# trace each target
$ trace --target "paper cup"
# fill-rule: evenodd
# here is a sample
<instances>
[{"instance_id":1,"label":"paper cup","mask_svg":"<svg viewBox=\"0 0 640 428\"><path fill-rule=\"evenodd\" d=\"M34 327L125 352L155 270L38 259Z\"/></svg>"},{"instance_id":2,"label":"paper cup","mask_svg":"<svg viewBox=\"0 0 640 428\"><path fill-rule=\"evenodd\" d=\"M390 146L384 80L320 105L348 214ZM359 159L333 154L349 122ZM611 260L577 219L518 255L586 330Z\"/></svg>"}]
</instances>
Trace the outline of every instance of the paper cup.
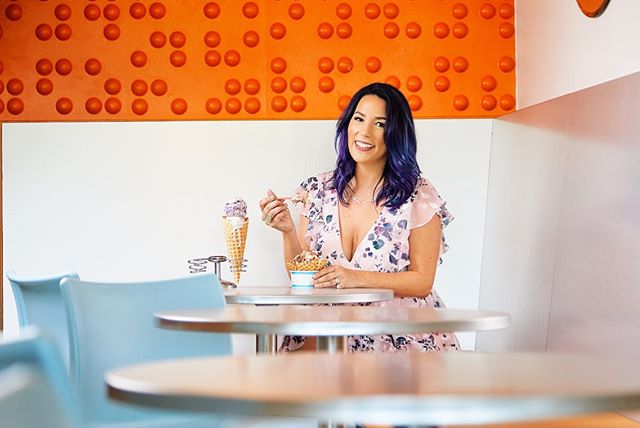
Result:
<instances>
[{"instance_id":1,"label":"paper cup","mask_svg":"<svg viewBox=\"0 0 640 428\"><path fill-rule=\"evenodd\" d=\"M291 288L313 288L313 277L317 271L290 271L291 279Z\"/></svg>"}]
</instances>

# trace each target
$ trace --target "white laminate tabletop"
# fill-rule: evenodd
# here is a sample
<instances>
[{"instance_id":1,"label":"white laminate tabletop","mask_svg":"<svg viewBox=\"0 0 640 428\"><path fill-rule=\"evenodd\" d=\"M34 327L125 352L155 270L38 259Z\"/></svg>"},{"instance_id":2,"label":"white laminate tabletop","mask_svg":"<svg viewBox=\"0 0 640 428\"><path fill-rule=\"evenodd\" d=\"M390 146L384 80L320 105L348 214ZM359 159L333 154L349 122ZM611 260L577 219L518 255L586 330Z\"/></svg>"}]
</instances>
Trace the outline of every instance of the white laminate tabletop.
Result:
<instances>
[{"instance_id":1,"label":"white laminate tabletop","mask_svg":"<svg viewBox=\"0 0 640 428\"><path fill-rule=\"evenodd\" d=\"M325 288L320 289L311 288L273 287L239 287L224 290L225 299L227 304L280 304L284 305L289 304L328 304L351 303L363 303L393 300L393 290L381 289L355 288L347 289Z\"/></svg>"},{"instance_id":2,"label":"white laminate tabletop","mask_svg":"<svg viewBox=\"0 0 640 428\"><path fill-rule=\"evenodd\" d=\"M438 353L353 353L347 354L299 353L283 356L256 356L214 357L156 362L116 369L106 374L109 397L124 402L174 409L243 415L298 416L365 424L444 425L513 422L609 411L622 411L640 408L640 369L637 356L601 356L537 354L488 354L464 352Z\"/></svg>"},{"instance_id":3,"label":"white laminate tabletop","mask_svg":"<svg viewBox=\"0 0 640 428\"><path fill-rule=\"evenodd\" d=\"M398 307L352 306L251 306L244 305L217 309L195 309L166 311L155 314L156 324L163 328L200 331L261 334L312 335L317 336L395 334L489 330L505 328L509 325L509 316L505 313L490 311Z\"/></svg>"}]
</instances>

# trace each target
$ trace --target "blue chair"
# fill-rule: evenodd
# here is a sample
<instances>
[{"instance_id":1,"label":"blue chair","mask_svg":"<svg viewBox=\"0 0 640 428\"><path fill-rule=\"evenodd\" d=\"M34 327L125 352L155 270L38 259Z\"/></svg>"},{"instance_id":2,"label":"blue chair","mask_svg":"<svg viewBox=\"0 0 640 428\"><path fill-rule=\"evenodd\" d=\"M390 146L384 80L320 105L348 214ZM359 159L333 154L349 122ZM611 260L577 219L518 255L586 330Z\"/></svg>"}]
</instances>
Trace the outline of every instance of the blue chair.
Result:
<instances>
[{"instance_id":1,"label":"blue chair","mask_svg":"<svg viewBox=\"0 0 640 428\"><path fill-rule=\"evenodd\" d=\"M21 334L18 338L0 341L0 424L4 427L38 428L42 427L61 428L76 428L81 426L81 415L77 400L67 374L67 371L53 342L47 338L36 327L28 327L21 330Z\"/></svg>"},{"instance_id":2,"label":"blue chair","mask_svg":"<svg viewBox=\"0 0 640 428\"><path fill-rule=\"evenodd\" d=\"M232 349L230 336L226 334L208 334L165 330L154 326L154 313L165 310L193 308L215 308L225 306L225 300L217 278L212 274L203 274L179 279L132 283L98 283L66 278L61 281L62 294L69 318L71 377L76 387L86 423L117 427L166 426L212 427L226 425L229 421L224 418L184 412L174 412L131 406L110 401L106 395L104 374L111 369L132 364L172 358L231 354Z\"/></svg>"},{"instance_id":3,"label":"blue chair","mask_svg":"<svg viewBox=\"0 0 640 428\"><path fill-rule=\"evenodd\" d=\"M61 278L79 278L75 272L66 272L55 275L39 277L18 277L11 270L7 275L11 285L17 309L19 326L36 325L44 331L55 341L67 370L69 366L69 345L67 319L59 285Z\"/></svg>"}]
</instances>

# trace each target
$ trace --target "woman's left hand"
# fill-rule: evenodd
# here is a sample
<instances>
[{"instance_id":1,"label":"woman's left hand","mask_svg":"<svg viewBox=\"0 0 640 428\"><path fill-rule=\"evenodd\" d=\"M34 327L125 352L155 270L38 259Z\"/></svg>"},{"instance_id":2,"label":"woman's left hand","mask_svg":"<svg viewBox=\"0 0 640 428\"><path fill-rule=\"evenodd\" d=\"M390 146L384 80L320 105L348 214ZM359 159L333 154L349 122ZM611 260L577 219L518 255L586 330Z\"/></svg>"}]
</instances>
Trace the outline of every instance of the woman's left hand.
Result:
<instances>
[{"instance_id":1,"label":"woman's left hand","mask_svg":"<svg viewBox=\"0 0 640 428\"><path fill-rule=\"evenodd\" d=\"M358 277L358 271L344 268L339 266L329 266L322 269L315 274L313 284L317 288L327 288L331 287L340 288L353 288L358 286L357 275Z\"/></svg>"}]
</instances>

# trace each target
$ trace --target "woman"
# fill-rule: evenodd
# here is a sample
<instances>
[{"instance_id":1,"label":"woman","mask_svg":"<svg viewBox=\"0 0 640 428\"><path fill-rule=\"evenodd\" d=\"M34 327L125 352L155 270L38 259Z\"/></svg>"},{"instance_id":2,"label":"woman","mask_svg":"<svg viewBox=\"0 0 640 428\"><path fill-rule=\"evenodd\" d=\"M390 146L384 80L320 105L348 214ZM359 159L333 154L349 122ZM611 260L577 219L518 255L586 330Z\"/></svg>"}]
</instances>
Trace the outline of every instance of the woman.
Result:
<instances>
[{"instance_id":1,"label":"woman","mask_svg":"<svg viewBox=\"0 0 640 428\"><path fill-rule=\"evenodd\" d=\"M314 276L314 286L346 288L357 287L393 289L395 296L394 301L371 304L380 306L443 307L443 303L432 288L439 257L447 248L441 231L452 219L443 202L430 182L421 176L416 157L417 144L412 114L406 99L400 91L387 84L373 83L356 92L338 121L335 144L338 155L335 171L312 177L302 183L297 193L304 202L298 203L301 213L298 231L286 204L270 190L260 202L263 219L266 224L282 233L285 260L289 260L304 250L316 250L331 263ZM455 335L447 333L398 336L351 336L347 342L351 351L387 351L410 350L433 351L460 349ZM304 344L304 337L285 337L282 350L296 350Z\"/></svg>"}]
</instances>

